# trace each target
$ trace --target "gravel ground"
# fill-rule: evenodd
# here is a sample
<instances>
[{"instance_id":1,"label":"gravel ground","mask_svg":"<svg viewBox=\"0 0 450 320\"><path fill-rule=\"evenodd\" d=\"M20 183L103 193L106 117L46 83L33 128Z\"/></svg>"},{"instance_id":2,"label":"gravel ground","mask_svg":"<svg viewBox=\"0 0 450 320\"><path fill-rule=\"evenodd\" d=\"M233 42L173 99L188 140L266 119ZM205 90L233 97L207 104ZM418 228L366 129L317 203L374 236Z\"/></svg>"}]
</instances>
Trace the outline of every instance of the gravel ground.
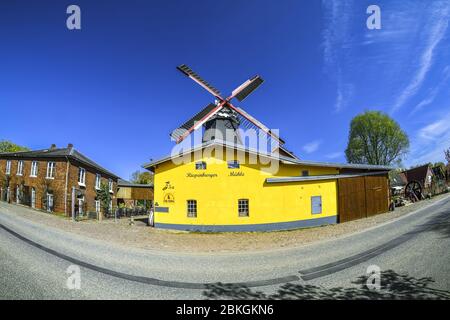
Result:
<instances>
[{"instance_id":1,"label":"gravel ground","mask_svg":"<svg viewBox=\"0 0 450 320\"><path fill-rule=\"evenodd\" d=\"M0 202L0 210L12 212L24 218L69 232L125 246L146 249L180 252L225 252L266 250L299 246L322 240L331 239L363 230L397 218L428 205L448 196L448 193L404 207L398 208L394 211L367 218L340 224L288 231L268 232L224 233L194 233L156 229L147 227L144 222L136 221L134 225L130 227L128 219L120 219L117 223L112 220L73 222L66 218L19 206Z\"/></svg>"}]
</instances>

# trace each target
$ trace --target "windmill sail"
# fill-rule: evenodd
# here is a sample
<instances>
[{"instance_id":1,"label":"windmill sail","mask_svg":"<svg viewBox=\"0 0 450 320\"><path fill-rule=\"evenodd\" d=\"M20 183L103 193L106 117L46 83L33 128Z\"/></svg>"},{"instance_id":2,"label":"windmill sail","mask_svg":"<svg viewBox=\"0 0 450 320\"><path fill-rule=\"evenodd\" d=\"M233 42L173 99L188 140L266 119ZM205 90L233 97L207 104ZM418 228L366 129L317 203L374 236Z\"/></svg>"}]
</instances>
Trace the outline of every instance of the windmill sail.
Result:
<instances>
[{"instance_id":1,"label":"windmill sail","mask_svg":"<svg viewBox=\"0 0 450 320\"><path fill-rule=\"evenodd\" d=\"M178 66L177 69L187 76L194 80L196 82L203 87L208 91L215 96L216 96L220 97L221 95L220 91L211 85L202 78L186 65L182 65Z\"/></svg>"},{"instance_id":2,"label":"windmill sail","mask_svg":"<svg viewBox=\"0 0 450 320\"><path fill-rule=\"evenodd\" d=\"M216 103L208 105L198 113L172 132L170 136L178 143L184 140L192 131L205 129L202 138L202 142L217 140L221 140L231 143L245 146L248 135L257 138L258 149L263 149L269 152L282 149L284 142L278 135L241 108L235 106L229 101L235 98L240 101L244 100L248 96L260 86L264 81L260 76L256 76L246 81L234 90L227 99L223 99L219 90L218 90L203 79L186 65L181 65L176 68L197 83L213 95L216 99ZM242 140L241 132L246 137Z\"/></svg>"},{"instance_id":3,"label":"windmill sail","mask_svg":"<svg viewBox=\"0 0 450 320\"><path fill-rule=\"evenodd\" d=\"M234 97L240 101L244 100L244 99L260 86L264 81L260 76L256 75L256 76L250 79L245 82L240 86L233 91L231 97L229 98L234 98Z\"/></svg>"},{"instance_id":4,"label":"windmill sail","mask_svg":"<svg viewBox=\"0 0 450 320\"><path fill-rule=\"evenodd\" d=\"M179 141L179 139L188 133L193 129L195 125L211 113L217 106L214 104L210 103L199 112L180 126L176 129L170 134L171 138L175 140L175 141Z\"/></svg>"}]
</instances>

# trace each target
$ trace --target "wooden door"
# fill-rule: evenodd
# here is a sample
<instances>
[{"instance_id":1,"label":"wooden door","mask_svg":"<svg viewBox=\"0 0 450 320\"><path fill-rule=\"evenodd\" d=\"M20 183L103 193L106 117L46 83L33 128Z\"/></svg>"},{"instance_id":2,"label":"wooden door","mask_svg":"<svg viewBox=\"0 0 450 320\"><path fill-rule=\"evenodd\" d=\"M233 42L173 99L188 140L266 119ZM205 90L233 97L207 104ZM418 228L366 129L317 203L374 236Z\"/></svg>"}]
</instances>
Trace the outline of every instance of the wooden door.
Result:
<instances>
[{"instance_id":1,"label":"wooden door","mask_svg":"<svg viewBox=\"0 0 450 320\"><path fill-rule=\"evenodd\" d=\"M388 181L386 175L376 176L365 176L366 205L367 209L367 216L371 216L389 211L389 206Z\"/></svg>"},{"instance_id":2,"label":"wooden door","mask_svg":"<svg viewBox=\"0 0 450 320\"><path fill-rule=\"evenodd\" d=\"M344 222L362 218L366 217L366 201L365 182L364 177L354 177L348 178L338 179L338 202L339 218L339 222Z\"/></svg>"}]
</instances>

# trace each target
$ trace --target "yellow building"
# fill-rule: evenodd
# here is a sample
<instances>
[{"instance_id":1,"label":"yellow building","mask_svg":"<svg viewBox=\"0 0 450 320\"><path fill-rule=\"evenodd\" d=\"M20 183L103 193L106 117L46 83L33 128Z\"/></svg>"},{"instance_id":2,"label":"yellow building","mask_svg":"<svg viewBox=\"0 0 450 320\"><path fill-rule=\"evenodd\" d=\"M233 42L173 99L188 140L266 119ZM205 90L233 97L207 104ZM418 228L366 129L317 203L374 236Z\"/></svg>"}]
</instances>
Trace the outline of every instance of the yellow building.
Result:
<instances>
[{"instance_id":1,"label":"yellow building","mask_svg":"<svg viewBox=\"0 0 450 320\"><path fill-rule=\"evenodd\" d=\"M338 222L338 180L377 175L385 176L389 168L377 166L323 163L304 161L295 158L272 154L264 154L224 142L212 141L174 156L169 156L143 166L154 173L154 181L155 227L162 228L207 232L238 231L264 231L290 229L330 224Z\"/></svg>"},{"instance_id":2,"label":"yellow building","mask_svg":"<svg viewBox=\"0 0 450 320\"><path fill-rule=\"evenodd\" d=\"M199 145L143 166L154 173L154 201L155 211L154 222L156 227L174 229L198 231L261 231L289 229L322 225L355 219L386 211L388 206L387 167L358 165L322 163L301 160L284 147L284 142L279 136L277 130L270 129L241 108L234 105L231 100L242 101L265 81L258 75L248 79L225 97L185 64L176 68L211 94L215 102L209 104L171 133L172 139L178 144L197 133L201 136L201 144L195 141L187 145ZM265 153L259 150L268 149Z\"/></svg>"}]
</instances>

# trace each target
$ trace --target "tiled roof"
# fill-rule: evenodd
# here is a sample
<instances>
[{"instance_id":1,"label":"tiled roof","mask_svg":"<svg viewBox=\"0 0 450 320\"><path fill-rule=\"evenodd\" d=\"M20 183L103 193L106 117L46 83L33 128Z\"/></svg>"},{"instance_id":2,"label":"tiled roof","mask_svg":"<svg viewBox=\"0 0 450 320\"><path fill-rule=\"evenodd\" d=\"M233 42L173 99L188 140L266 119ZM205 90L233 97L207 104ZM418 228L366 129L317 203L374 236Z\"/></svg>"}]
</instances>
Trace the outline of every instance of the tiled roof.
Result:
<instances>
[{"instance_id":1,"label":"tiled roof","mask_svg":"<svg viewBox=\"0 0 450 320\"><path fill-rule=\"evenodd\" d=\"M66 158L74 160L87 165L97 170L98 171L118 179L119 177L114 174L101 166L84 155L71 146L66 148L51 148L38 150L26 151L13 152L5 153L0 153L0 157L21 158L25 159L42 158Z\"/></svg>"},{"instance_id":2,"label":"tiled roof","mask_svg":"<svg viewBox=\"0 0 450 320\"><path fill-rule=\"evenodd\" d=\"M421 182L421 183L425 183L427 175L429 171L429 164L428 164L407 170L403 172L408 182L415 180Z\"/></svg>"}]
</instances>

